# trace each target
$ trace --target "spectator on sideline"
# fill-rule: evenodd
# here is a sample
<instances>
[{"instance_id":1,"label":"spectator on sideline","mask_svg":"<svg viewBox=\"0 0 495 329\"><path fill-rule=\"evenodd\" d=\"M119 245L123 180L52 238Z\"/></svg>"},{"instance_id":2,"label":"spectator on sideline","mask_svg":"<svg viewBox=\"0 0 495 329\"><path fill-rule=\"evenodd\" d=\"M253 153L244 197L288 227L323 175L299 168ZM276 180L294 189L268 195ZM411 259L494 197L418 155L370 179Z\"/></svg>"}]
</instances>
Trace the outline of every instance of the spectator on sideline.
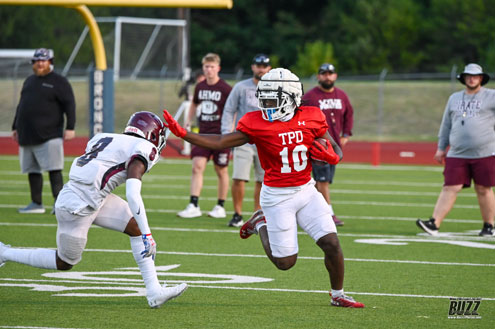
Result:
<instances>
[{"instance_id":1,"label":"spectator on sideline","mask_svg":"<svg viewBox=\"0 0 495 329\"><path fill-rule=\"evenodd\" d=\"M472 63L465 66L464 71L457 77L460 82L466 86L465 90L456 92L450 96L445 109L439 132L438 148L433 158L440 163L445 162L444 175L444 185L437 200L432 216L428 221L417 220L416 224L429 235L437 235L442 222L454 205L458 192L470 186L473 179L482 219L484 223L479 236L494 236L495 199L492 187L495 186L495 90L482 87L490 80L489 75L483 72L482 67L477 64Z\"/></svg>"},{"instance_id":2,"label":"spectator on sideline","mask_svg":"<svg viewBox=\"0 0 495 329\"><path fill-rule=\"evenodd\" d=\"M340 307L363 308L363 304L344 294L344 258L337 234L336 224L331 220L331 214L328 204L314 186L314 181L311 177L311 162L308 157L335 164L339 162L342 157L341 149L328 133L328 126L324 116L319 108L310 106L300 106L303 92L299 78L287 69L277 68L271 70L262 77L257 87L257 96L261 111L253 111L245 114L238 123L236 131L229 134L219 135L202 135L189 132L180 126L168 112L164 110L165 124L173 134L187 140L193 144L214 149L239 146L246 143L256 144L261 164L265 171L264 180L260 195L261 208L240 228L240 236L244 239L258 233L265 252L272 263L280 270L288 270L296 264L298 254L297 229L298 225L311 236L324 253L324 262L329 276L331 288L331 305ZM315 140L321 137L326 138L332 147L324 148Z\"/></svg>"},{"instance_id":3,"label":"spectator on sideline","mask_svg":"<svg viewBox=\"0 0 495 329\"><path fill-rule=\"evenodd\" d=\"M187 288L187 284L183 283L173 287L161 286L158 279L154 262L157 246L152 236L141 194L142 176L152 168L159 160L161 151L166 144L163 123L159 117L150 112L136 112L129 120L123 134L107 133L96 134L88 143L84 154L74 160L69 173L69 181L63 188L55 205L58 225L57 232L57 250L40 248L36 249L13 248L0 242L0 266L9 261L15 262L39 268L55 270L69 270L81 261L83 252L87 242L88 232L92 224L129 235L132 254L141 273L146 289L146 296L150 307L157 308L167 301L181 295ZM124 182L126 186L126 201L111 192ZM17 237L8 237L14 242Z\"/></svg>"},{"instance_id":4,"label":"spectator on sideline","mask_svg":"<svg viewBox=\"0 0 495 329\"><path fill-rule=\"evenodd\" d=\"M20 166L23 173L27 173L30 187L31 201L26 207L18 209L19 213L44 213L45 209L42 203L42 194L43 180L42 171L48 171L53 198L56 200L59 193L63 186L63 179L62 172L64 165L63 140L69 140L75 137L74 129L76 120L75 101L72 88L66 78L53 71L54 54L52 49L40 48L35 51L31 60L34 73L25 80L22 88L20 101L17 107L15 118L12 125L12 136L19 145ZM64 132L64 114L66 119Z\"/></svg>"},{"instance_id":5,"label":"spectator on sideline","mask_svg":"<svg viewBox=\"0 0 495 329\"><path fill-rule=\"evenodd\" d=\"M261 77L271 69L269 57L264 54L257 54L253 59L251 69L253 73L253 77L239 82L235 84L226 102L222 118L222 134L226 134L232 132L233 128L237 126L238 121L247 113L252 111L259 110L258 103L256 96L256 88ZM255 180L254 193L254 210L260 209L259 200L259 196L263 180L264 172L260 164L259 159L255 145L245 144L233 149L233 174L232 195L234 210L234 215L227 225L233 227L239 227L243 225L242 212L242 206L245 193L245 185L250 179L250 173L252 164L254 164L254 176Z\"/></svg>"},{"instance_id":6,"label":"spectator on sideline","mask_svg":"<svg viewBox=\"0 0 495 329\"><path fill-rule=\"evenodd\" d=\"M206 79L196 85L192 102L189 109L188 121L185 126L189 129L195 117L198 106L200 106L200 112L198 119L199 133L204 134L221 134L221 118L226 100L232 88L224 80L219 77L220 65L221 61L219 55L212 53L207 53L202 60L202 68ZM190 202L185 209L178 213L178 217L189 218L198 217L202 215L199 205L199 199L203 183L203 174L209 159L213 158L214 166L218 179L217 203L214 207L207 215L215 218L225 218L226 214L224 206L228 191L229 180L228 167L230 153L230 149L216 150L214 151L197 146L191 149L192 167L192 173L190 189Z\"/></svg>"},{"instance_id":7,"label":"spectator on sideline","mask_svg":"<svg viewBox=\"0 0 495 329\"><path fill-rule=\"evenodd\" d=\"M314 87L303 96L302 101L304 105L319 107L325 116L329 127L328 131L332 137L340 147L344 147L352 134L353 120L353 108L346 93L339 88L335 87L335 83L338 77L334 65L325 63L320 66L318 71L317 78L319 86ZM312 173L313 177L316 181L316 187L319 192L322 193L332 212L332 218L337 226L341 226L345 223L338 219L334 212L330 199L329 186L332 182L335 174L336 165L327 164L322 166L318 165L313 165Z\"/></svg>"}]
</instances>

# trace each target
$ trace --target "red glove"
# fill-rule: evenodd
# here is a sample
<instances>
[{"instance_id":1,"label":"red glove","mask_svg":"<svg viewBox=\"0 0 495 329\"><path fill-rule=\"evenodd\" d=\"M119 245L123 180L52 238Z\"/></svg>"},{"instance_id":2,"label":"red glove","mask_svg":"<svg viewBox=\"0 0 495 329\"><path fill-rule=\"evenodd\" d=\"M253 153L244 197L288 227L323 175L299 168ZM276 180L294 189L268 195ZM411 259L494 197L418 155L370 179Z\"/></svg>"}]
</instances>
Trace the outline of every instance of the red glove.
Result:
<instances>
[{"instance_id":1,"label":"red glove","mask_svg":"<svg viewBox=\"0 0 495 329\"><path fill-rule=\"evenodd\" d=\"M327 143L329 149L325 149L319 142L315 141L310 148L309 151L312 159L320 161L323 161L333 165L338 164L339 160L340 162L340 157L335 153L332 146L331 145Z\"/></svg>"},{"instance_id":2,"label":"red glove","mask_svg":"<svg viewBox=\"0 0 495 329\"><path fill-rule=\"evenodd\" d=\"M164 109L163 112L163 116L165 120L164 125L176 136L182 138L187 134L187 132L172 116L168 111Z\"/></svg>"}]
</instances>

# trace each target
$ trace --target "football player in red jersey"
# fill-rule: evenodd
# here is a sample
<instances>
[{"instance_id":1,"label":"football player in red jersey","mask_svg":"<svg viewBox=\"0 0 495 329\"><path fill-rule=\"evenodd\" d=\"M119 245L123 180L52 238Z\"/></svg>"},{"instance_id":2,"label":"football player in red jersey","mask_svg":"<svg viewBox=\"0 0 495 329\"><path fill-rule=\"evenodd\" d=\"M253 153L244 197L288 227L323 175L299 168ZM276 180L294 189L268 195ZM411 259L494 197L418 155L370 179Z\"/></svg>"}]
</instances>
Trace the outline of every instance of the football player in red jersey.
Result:
<instances>
[{"instance_id":1,"label":"football player in red jersey","mask_svg":"<svg viewBox=\"0 0 495 329\"><path fill-rule=\"evenodd\" d=\"M336 165L342 158L342 151L328 133L328 127L322 111L316 107L301 106L302 85L298 77L286 69L278 68L271 70L262 77L257 87L257 96L261 111L255 111L245 114L238 123L236 131L226 135L204 135L188 132L176 122L168 112L164 110L165 125L176 135L193 144L212 149L221 149L238 146L247 143L255 144L258 150L260 161L265 173L260 199L261 208L242 227L240 231L241 238L247 238L253 234L259 234L264 250L268 257L278 269L287 270L295 265L298 253L297 232L297 224L310 235L325 254L324 262L330 277L331 293L331 305L345 307L362 308L364 304L357 302L351 297L345 295L343 290L344 272L344 258L329 207L322 195L316 190L314 181L311 177L311 163L308 156ZM326 149L313 141L321 137L327 138L332 146Z\"/></svg>"}]
</instances>

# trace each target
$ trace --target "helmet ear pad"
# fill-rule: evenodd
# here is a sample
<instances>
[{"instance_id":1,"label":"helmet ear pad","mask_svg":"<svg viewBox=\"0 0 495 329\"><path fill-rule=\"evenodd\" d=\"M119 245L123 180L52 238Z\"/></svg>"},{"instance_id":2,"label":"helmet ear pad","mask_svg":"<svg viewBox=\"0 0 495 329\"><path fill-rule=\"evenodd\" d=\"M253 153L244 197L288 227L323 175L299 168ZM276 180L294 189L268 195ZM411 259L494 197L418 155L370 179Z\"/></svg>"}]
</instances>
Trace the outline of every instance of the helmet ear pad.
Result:
<instances>
[{"instance_id":1,"label":"helmet ear pad","mask_svg":"<svg viewBox=\"0 0 495 329\"><path fill-rule=\"evenodd\" d=\"M137 136L143 138L147 140L156 146L160 151L164 147L166 143L165 130L166 129L162 121L158 116L151 112L145 111L141 111L133 114L130 118L124 130L124 134L129 134Z\"/></svg>"}]
</instances>

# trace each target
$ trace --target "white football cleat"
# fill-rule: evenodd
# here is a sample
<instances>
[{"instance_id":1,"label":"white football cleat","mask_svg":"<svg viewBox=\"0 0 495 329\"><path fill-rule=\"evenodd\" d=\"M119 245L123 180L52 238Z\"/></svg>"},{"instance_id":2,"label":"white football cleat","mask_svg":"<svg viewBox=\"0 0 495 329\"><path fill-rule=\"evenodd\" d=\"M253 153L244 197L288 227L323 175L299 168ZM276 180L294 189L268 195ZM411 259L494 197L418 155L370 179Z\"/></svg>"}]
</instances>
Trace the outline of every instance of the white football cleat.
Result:
<instances>
[{"instance_id":1,"label":"white football cleat","mask_svg":"<svg viewBox=\"0 0 495 329\"><path fill-rule=\"evenodd\" d=\"M1 242L0 243L0 267L2 267L5 263L6 261L2 256L5 250L10 247L10 245L6 245Z\"/></svg>"},{"instance_id":2,"label":"white football cleat","mask_svg":"<svg viewBox=\"0 0 495 329\"><path fill-rule=\"evenodd\" d=\"M167 287L165 283L158 292L154 296L147 297L149 306L152 308L158 308L162 305L168 301L177 297L184 293L188 286L185 282L173 287Z\"/></svg>"},{"instance_id":3,"label":"white football cleat","mask_svg":"<svg viewBox=\"0 0 495 329\"><path fill-rule=\"evenodd\" d=\"M193 206L195 205L191 203L187 205L187 207L182 211L178 212L177 216L184 218L191 218L200 217L202 214L199 207Z\"/></svg>"},{"instance_id":4,"label":"white football cleat","mask_svg":"<svg viewBox=\"0 0 495 329\"><path fill-rule=\"evenodd\" d=\"M226 213L225 208L217 204L208 214L209 217L218 218L224 218L226 217Z\"/></svg>"}]
</instances>

